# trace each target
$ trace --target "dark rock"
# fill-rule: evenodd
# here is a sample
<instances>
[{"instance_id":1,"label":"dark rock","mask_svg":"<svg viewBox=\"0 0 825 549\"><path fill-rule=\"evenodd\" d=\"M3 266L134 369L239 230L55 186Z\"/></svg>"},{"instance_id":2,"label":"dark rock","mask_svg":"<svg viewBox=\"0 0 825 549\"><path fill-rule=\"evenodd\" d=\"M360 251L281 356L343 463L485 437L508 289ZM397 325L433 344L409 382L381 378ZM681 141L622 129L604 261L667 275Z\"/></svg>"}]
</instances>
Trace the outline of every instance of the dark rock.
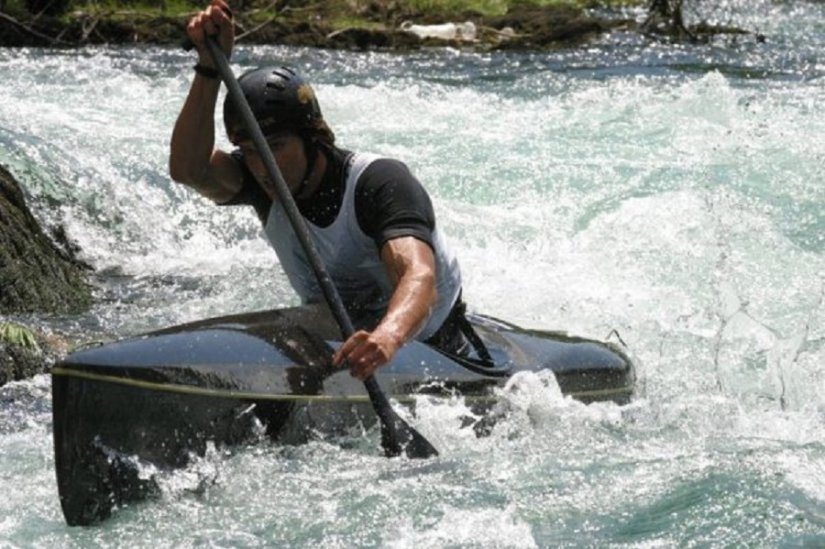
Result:
<instances>
[{"instance_id":1,"label":"dark rock","mask_svg":"<svg viewBox=\"0 0 825 549\"><path fill-rule=\"evenodd\" d=\"M88 308L92 301L91 288L86 279L88 267L75 258L73 248L63 234L66 245L60 247L44 232L26 205L22 190L14 178L4 167L0 166L0 313L20 313L25 312L54 313L78 312ZM57 229L59 235L63 230Z\"/></svg>"},{"instance_id":2,"label":"dark rock","mask_svg":"<svg viewBox=\"0 0 825 549\"><path fill-rule=\"evenodd\" d=\"M0 343L0 387L9 382L30 378L45 371L48 366L43 353L35 350L13 345Z\"/></svg>"},{"instance_id":3,"label":"dark rock","mask_svg":"<svg viewBox=\"0 0 825 549\"><path fill-rule=\"evenodd\" d=\"M330 47L345 49L356 49L360 50L377 49L410 49L418 47L421 43L421 39L414 34L398 30L378 30L359 28L349 28L331 33L325 37Z\"/></svg>"},{"instance_id":4,"label":"dark rock","mask_svg":"<svg viewBox=\"0 0 825 549\"><path fill-rule=\"evenodd\" d=\"M34 330L18 325L14 325L17 330L23 330L29 335L30 339L23 341L17 341L3 333L5 328L8 324L0 322L0 386L12 381L17 381L30 378L38 374L48 372L55 363L66 356L73 345L67 336L57 333Z\"/></svg>"},{"instance_id":5,"label":"dark rock","mask_svg":"<svg viewBox=\"0 0 825 549\"><path fill-rule=\"evenodd\" d=\"M516 7L503 16L487 18L485 25L498 29L511 28L514 32L514 38L502 42L498 47L504 49L546 48L571 46L583 43L614 28L628 25L628 19L607 19L589 16L576 8L563 6L550 10L525 5Z\"/></svg>"}]
</instances>

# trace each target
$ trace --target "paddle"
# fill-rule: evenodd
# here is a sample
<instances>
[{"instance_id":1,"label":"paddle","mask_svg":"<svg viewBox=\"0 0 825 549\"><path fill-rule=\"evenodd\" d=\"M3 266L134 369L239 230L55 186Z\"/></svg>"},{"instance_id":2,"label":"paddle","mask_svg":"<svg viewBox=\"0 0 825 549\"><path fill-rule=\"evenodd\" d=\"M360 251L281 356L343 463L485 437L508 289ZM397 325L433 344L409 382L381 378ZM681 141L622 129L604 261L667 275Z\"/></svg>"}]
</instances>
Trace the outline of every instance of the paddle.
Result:
<instances>
[{"instance_id":1,"label":"paddle","mask_svg":"<svg viewBox=\"0 0 825 549\"><path fill-rule=\"evenodd\" d=\"M267 142L229 65L225 55L213 37L207 37L205 42L232 99L236 106L259 154L292 226L314 271L325 298L341 330L344 340L348 339L355 331L337 291L310 236L309 231L280 172ZM381 423L382 447L388 457L399 456L402 452L411 458L425 458L438 455L437 450L420 434L396 414L374 377L370 376L364 382L373 407Z\"/></svg>"}]
</instances>

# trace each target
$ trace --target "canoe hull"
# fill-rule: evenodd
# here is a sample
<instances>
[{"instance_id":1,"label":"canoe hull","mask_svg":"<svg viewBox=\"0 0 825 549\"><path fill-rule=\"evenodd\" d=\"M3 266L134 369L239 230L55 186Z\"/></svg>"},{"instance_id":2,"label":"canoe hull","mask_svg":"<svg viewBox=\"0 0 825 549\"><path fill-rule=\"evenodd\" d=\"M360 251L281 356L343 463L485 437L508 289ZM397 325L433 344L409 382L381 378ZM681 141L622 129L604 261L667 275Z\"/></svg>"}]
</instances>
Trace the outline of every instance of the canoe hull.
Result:
<instances>
[{"instance_id":1,"label":"canoe hull","mask_svg":"<svg viewBox=\"0 0 825 549\"><path fill-rule=\"evenodd\" d=\"M184 467L195 455L203 455L209 443L229 446L264 437L287 443L301 443L312 433L341 434L355 425L374 425L375 417L363 384L330 364L330 355L340 336L326 308L311 306L209 319L73 353L52 369L56 473L61 504L68 525L87 525L107 518L118 505L152 496L158 489L138 465L162 468ZM379 370L375 377L388 397L406 405L421 395L462 395L475 413L483 414L495 403L494 390L519 371L552 370L563 393L587 402L605 400L626 403L632 395L634 376L633 364L619 348L609 344L557 334L529 331L487 317L471 316L472 325L494 359L494 364L485 363L473 355L453 358L416 341L403 347L391 363Z\"/></svg>"}]
</instances>

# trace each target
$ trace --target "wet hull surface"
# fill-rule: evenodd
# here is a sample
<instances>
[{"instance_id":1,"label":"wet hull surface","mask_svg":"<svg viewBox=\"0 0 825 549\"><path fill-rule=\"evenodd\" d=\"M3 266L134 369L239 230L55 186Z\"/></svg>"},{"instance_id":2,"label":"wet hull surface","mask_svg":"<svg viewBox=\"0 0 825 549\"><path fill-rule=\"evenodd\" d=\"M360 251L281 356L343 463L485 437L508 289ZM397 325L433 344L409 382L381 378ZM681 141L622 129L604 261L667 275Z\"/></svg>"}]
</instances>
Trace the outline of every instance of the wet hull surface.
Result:
<instances>
[{"instance_id":1,"label":"wet hull surface","mask_svg":"<svg viewBox=\"0 0 825 549\"><path fill-rule=\"evenodd\" d=\"M292 444L307 440L310 433L341 434L355 426L369 426L376 421L365 387L345 370L333 368L329 359L340 337L326 309L319 307L298 307L200 321L73 353L52 370L56 471L62 508L68 524L90 524L106 518L117 505L152 496L157 489L152 480L138 475L138 463L162 467L184 467L193 455L203 455L209 442L229 446L260 437L262 429L274 440ZM470 315L471 323L492 360L484 360L476 349L461 357L446 354L416 341L402 348L392 362L375 375L388 398L409 406L422 395L443 396L462 395L474 412L483 416L495 403L494 390L518 372L552 370L563 393L586 402L609 400L624 403L632 396L634 377L632 361L615 345L553 333L530 331L487 317ZM483 421L474 426L480 434L490 425Z\"/></svg>"}]
</instances>

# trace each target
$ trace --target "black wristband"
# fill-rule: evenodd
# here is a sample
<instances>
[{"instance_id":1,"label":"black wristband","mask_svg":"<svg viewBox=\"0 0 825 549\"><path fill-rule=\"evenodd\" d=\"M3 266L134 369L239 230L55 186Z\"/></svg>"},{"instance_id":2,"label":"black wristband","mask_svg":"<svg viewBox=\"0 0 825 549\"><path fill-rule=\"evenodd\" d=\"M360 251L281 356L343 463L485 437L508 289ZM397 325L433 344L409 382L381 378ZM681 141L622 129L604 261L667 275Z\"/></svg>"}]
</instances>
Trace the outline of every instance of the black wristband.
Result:
<instances>
[{"instance_id":1,"label":"black wristband","mask_svg":"<svg viewBox=\"0 0 825 549\"><path fill-rule=\"evenodd\" d=\"M205 65L197 64L194 67L195 72L200 75L206 78L213 79L217 79L219 76L219 72L214 68L203 66Z\"/></svg>"}]
</instances>

